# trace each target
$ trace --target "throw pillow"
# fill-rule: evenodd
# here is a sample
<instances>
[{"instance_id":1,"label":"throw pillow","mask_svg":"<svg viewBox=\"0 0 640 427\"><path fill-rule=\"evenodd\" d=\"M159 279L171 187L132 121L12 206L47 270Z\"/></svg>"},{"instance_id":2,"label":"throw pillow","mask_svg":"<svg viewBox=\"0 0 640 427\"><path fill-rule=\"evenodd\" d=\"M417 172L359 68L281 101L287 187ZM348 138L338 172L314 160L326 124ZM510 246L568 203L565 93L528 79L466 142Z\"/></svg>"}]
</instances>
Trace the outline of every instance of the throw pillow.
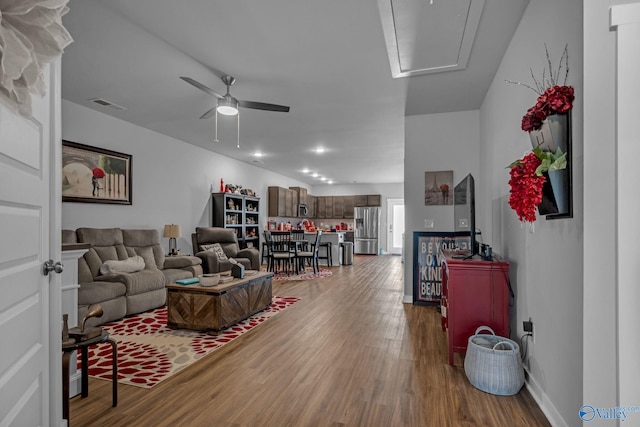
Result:
<instances>
[{"instance_id":1,"label":"throw pillow","mask_svg":"<svg viewBox=\"0 0 640 427\"><path fill-rule=\"evenodd\" d=\"M203 250L208 251L214 252L219 261L222 260L226 260L228 259L221 246L218 242L214 244L208 245L203 245L201 246Z\"/></svg>"},{"instance_id":2,"label":"throw pillow","mask_svg":"<svg viewBox=\"0 0 640 427\"><path fill-rule=\"evenodd\" d=\"M129 257L127 260L110 260L106 261L101 265L100 270L100 274L121 273L131 273L143 270L145 267L144 259L140 256Z\"/></svg>"},{"instance_id":3,"label":"throw pillow","mask_svg":"<svg viewBox=\"0 0 640 427\"><path fill-rule=\"evenodd\" d=\"M157 270L158 268L155 259L152 247L135 247L134 250L137 255L142 257L144 261L146 269L152 269Z\"/></svg>"}]
</instances>

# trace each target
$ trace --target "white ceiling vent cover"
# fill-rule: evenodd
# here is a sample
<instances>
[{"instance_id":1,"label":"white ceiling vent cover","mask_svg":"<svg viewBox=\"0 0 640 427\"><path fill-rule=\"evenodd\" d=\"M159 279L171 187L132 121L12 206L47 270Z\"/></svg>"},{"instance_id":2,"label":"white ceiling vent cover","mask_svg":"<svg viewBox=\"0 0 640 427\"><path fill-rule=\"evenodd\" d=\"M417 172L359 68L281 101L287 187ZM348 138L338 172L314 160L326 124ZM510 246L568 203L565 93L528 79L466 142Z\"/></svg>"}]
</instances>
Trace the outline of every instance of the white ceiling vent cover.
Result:
<instances>
[{"instance_id":1,"label":"white ceiling vent cover","mask_svg":"<svg viewBox=\"0 0 640 427\"><path fill-rule=\"evenodd\" d=\"M111 109L115 111L123 111L128 109L126 108L121 106L110 102L100 98L95 98L88 100L95 103L101 106Z\"/></svg>"}]
</instances>

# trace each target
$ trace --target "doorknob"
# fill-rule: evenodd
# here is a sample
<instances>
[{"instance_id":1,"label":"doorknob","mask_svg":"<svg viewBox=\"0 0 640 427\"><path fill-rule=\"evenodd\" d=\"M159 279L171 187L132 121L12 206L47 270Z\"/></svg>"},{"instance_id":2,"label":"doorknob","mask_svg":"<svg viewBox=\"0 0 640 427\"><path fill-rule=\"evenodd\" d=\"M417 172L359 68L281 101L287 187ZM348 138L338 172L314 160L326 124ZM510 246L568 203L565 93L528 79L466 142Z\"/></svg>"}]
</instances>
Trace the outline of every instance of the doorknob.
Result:
<instances>
[{"instance_id":1,"label":"doorknob","mask_svg":"<svg viewBox=\"0 0 640 427\"><path fill-rule=\"evenodd\" d=\"M54 263L54 261L50 259L50 260L44 262L42 270L44 275L48 275L51 271L53 271L58 274L63 272L63 264L59 261Z\"/></svg>"}]
</instances>

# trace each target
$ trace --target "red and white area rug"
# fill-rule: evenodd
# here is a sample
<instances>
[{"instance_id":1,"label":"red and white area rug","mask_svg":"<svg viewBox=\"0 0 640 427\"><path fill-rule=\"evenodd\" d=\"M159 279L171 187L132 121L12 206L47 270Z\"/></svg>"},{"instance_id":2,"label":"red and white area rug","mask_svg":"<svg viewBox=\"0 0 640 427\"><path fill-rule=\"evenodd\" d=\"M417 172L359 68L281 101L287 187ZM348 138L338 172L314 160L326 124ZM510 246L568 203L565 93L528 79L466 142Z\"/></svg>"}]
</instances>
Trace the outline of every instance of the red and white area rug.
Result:
<instances>
[{"instance_id":1,"label":"red and white area rug","mask_svg":"<svg viewBox=\"0 0 640 427\"><path fill-rule=\"evenodd\" d=\"M145 388L150 388L261 324L276 314L297 302L300 298L273 296L272 303L268 308L233 326L217 335L212 335L202 332L180 329L172 329L167 326L167 308L163 307L114 322L108 323L102 326L118 344L118 382ZM89 348L89 375L101 379L112 380L111 347L107 342Z\"/></svg>"},{"instance_id":2,"label":"red and white area rug","mask_svg":"<svg viewBox=\"0 0 640 427\"><path fill-rule=\"evenodd\" d=\"M275 273L273 279L285 281L285 280L294 281L311 280L329 277L332 276L332 272L328 269L324 268L319 269L318 273L314 273L312 268L307 268L304 273L296 274L292 272L288 274L286 272L278 271ZM263 271L267 271L265 268Z\"/></svg>"}]
</instances>

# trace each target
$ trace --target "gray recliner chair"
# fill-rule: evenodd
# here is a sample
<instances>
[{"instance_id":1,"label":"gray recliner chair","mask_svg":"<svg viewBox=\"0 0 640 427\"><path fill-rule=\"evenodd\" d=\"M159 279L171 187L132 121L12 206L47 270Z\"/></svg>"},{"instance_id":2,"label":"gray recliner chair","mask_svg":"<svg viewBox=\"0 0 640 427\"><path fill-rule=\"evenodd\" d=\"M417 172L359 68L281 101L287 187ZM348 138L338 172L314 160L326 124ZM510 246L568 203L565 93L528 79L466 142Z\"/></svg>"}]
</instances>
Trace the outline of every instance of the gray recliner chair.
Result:
<instances>
[{"instance_id":1,"label":"gray recliner chair","mask_svg":"<svg viewBox=\"0 0 640 427\"><path fill-rule=\"evenodd\" d=\"M260 270L260 255L258 250L254 248L250 248L240 249L237 237L234 230L220 227L197 227L196 232L192 234L192 239L193 249L196 256L202 259L202 266L205 273L217 273L231 270L232 263L227 258L232 258L242 265L248 270ZM227 259L221 258L214 252L206 249L212 244L219 243Z\"/></svg>"}]
</instances>

